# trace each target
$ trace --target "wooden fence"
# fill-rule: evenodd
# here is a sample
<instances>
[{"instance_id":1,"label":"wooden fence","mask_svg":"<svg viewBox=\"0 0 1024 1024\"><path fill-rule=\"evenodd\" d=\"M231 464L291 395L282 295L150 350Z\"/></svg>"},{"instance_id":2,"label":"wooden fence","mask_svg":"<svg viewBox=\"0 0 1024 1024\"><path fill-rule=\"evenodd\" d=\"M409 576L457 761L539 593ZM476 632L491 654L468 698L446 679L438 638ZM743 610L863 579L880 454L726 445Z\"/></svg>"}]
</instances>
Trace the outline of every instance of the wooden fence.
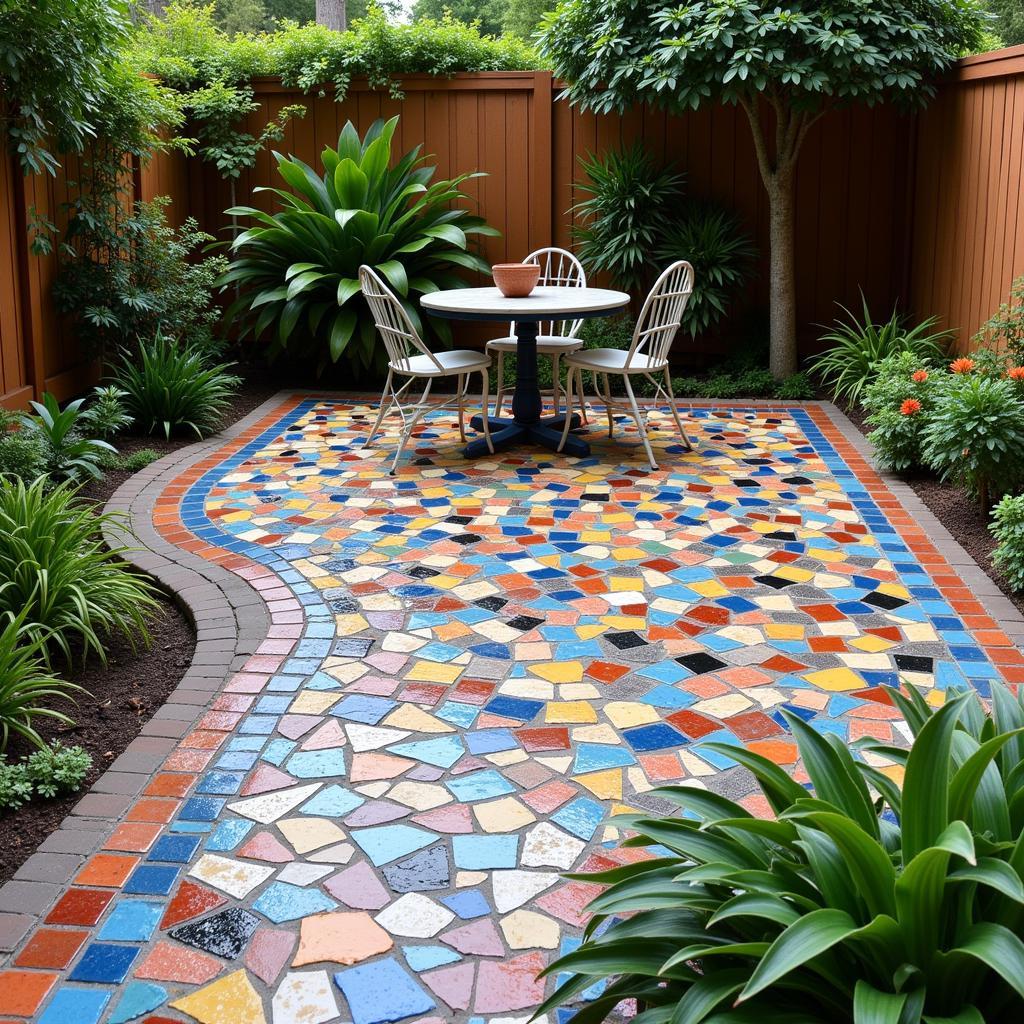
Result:
<instances>
[{"instance_id":1,"label":"wooden fence","mask_svg":"<svg viewBox=\"0 0 1024 1024\"><path fill-rule=\"evenodd\" d=\"M916 119L887 108L852 108L823 118L809 136L799 165L796 262L801 352L813 351L819 324L832 320L838 302L859 308L860 291L879 315L898 305L924 316L937 312L965 343L1024 269L1024 240L1018 241L1024 111L1024 47L962 61L934 105ZM768 211L745 118L736 108L715 107L677 117L640 107L622 116L584 114L557 100L558 86L546 72L492 72L441 79L417 74L404 79L401 100L355 82L343 101L298 93L271 79L254 82L260 106L248 122L257 131L285 105L304 103L308 115L291 122L281 148L312 164L350 118L362 131L376 118L401 115L395 146L403 151L419 143L433 156L441 176L474 169L487 174L467 184L480 212L503 236L485 241L485 256L493 262L520 258L540 244L571 245L579 158L637 140L685 174L689 196L717 201L738 213L759 249L758 270L722 329L696 343L681 338L675 355L682 361L698 359L763 329L767 300ZM76 349L72 329L55 316L48 297L57 259L28 254L26 224L32 208L60 224L69 176L24 179L10 157L0 163L0 403L14 407L47 389L65 398L89 385L94 368ZM173 223L193 215L205 230L222 237L233 192L211 165L173 153L160 155L135 173L136 197L171 196ZM268 193L251 195L255 185L276 184L270 152L234 185L237 200L272 209ZM462 340L480 340L484 332L469 330Z\"/></svg>"}]
</instances>

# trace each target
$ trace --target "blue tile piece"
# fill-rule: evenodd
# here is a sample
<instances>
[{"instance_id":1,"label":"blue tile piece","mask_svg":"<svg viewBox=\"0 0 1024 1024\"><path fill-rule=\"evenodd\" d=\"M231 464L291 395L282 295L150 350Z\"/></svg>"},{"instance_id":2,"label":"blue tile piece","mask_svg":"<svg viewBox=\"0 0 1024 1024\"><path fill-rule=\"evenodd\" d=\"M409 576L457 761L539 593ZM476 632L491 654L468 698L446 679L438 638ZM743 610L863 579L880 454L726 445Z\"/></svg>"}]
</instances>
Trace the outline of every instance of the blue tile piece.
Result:
<instances>
[{"instance_id":1,"label":"blue tile piece","mask_svg":"<svg viewBox=\"0 0 1024 1024\"><path fill-rule=\"evenodd\" d=\"M101 940L133 942L145 942L151 938L164 913L165 907L163 903L139 900L122 900L114 905L114 909L104 922L97 936Z\"/></svg>"},{"instance_id":2,"label":"blue tile piece","mask_svg":"<svg viewBox=\"0 0 1024 1024\"><path fill-rule=\"evenodd\" d=\"M364 695L354 694L345 697L336 705L332 709L330 713L334 716L368 725L376 725L391 711L397 706L397 702L379 697Z\"/></svg>"},{"instance_id":3,"label":"blue tile piece","mask_svg":"<svg viewBox=\"0 0 1024 1024\"><path fill-rule=\"evenodd\" d=\"M407 962L414 972L418 973L456 962L461 959L460 955L451 948L439 946L406 946L401 948Z\"/></svg>"},{"instance_id":4,"label":"blue tile piece","mask_svg":"<svg viewBox=\"0 0 1024 1024\"><path fill-rule=\"evenodd\" d=\"M686 745L687 741L686 737L667 723L655 723L634 728L624 730L622 736L635 751L646 752L664 749L672 749Z\"/></svg>"},{"instance_id":5,"label":"blue tile piece","mask_svg":"<svg viewBox=\"0 0 1024 1024\"><path fill-rule=\"evenodd\" d=\"M201 797L193 797L186 801L179 813L179 818L191 821L217 821L226 800L214 797L203 796Z\"/></svg>"},{"instance_id":6,"label":"blue tile piece","mask_svg":"<svg viewBox=\"0 0 1024 1024\"><path fill-rule=\"evenodd\" d=\"M387 748L389 752L400 756L415 759L442 768L450 768L466 753L460 739L455 736L446 736L435 739L396 744Z\"/></svg>"},{"instance_id":7,"label":"blue tile piece","mask_svg":"<svg viewBox=\"0 0 1024 1024\"><path fill-rule=\"evenodd\" d=\"M456 866L465 870L484 870L512 868L517 867L518 835L455 835L452 840L453 853Z\"/></svg>"},{"instance_id":8,"label":"blue tile piece","mask_svg":"<svg viewBox=\"0 0 1024 1024\"><path fill-rule=\"evenodd\" d=\"M112 990L75 988L63 984L38 1020L38 1024L97 1024L112 994Z\"/></svg>"},{"instance_id":9,"label":"blue tile piece","mask_svg":"<svg viewBox=\"0 0 1024 1024\"><path fill-rule=\"evenodd\" d=\"M581 797L572 801L561 808L552 816L552 820L563 828L580 838L588 841L592 838L598 826L604 819L606 815L606 809L604 805L588 798Z\"/></svg>"},{"instance_id":10,"label":"blue tile piece","mask_svg":"<svg viewBox=\"0 0 1024 1024\"><path fill-rule=\"evenodd\" d=\"M628 766L636 763L636 759L626 748L609 744L587 743L581 743L577 746L575 762L572 767L572 774L577 775L605 769Z\"/></svg>"},{"instance_id":11,"label":"blue tile piece","mask_svg":"<svg viewBox=\"0 0 1024 1024\"><path fill-rule=\"evenodd\" d=\"M469 752L474 755L483 755L518 748L519 745L510 729L484 729L466 733L465 740Z\"/></svg>"},{"instance_id":12,"label":"blue tile piece","mask_svg":"<svg viewBox=\"0 0 1024 1024\"><path fill-rule=\"evenodd\" d=\"M127 985L108 1020L108 1024L126 1024L163 1005L168 996L168 991L161 986L150 982L134 981Z\"/></svg>"},{"instance_id":13,"label":"blue tile piece","mask_svg":"<svg viewBox=\"0 0 1024 1024\"><path fill-rule=\"evenodd\" d=\"M135 869L127 880L122 890L125 894L142 895L167 895L174 884L180 871L179 867L143 864Z\"/></svg>"},{"instance_id":14,"label":"blue tile piece","mask_svg":"<svg viewBox=\"0 0 1024 1024\"><path fill-rule=\"evenodd\" d=\"M366 854L375 866L380 866L424 848L440 838L437 834L409 825L397 824L354 830L350 833L350 837Z\"/></svg>"},{"instance_id":15,"label":"blue tile piece","mask_svg":"<svg viewBox=\"0 0 1024 1024\"><path fill-rule=\"evenodd\" d=\"M238 819L229 819L219 823L213 834L207 839L205 848L210 851L231 851L239 845L253 827L255 822Z\"/></svg>"},{"instance_id":16,"label":"blue tile piece","mask_svg":"<svg viewBox=\"0 0 1024 1024\"><path fill-rule=\"evenodd\" d=\"M321 790L299 808L300 813L331 818L340 818L349 814L365 802L363 797L338 785L333 785Z\"/></svg>"},{"instance_id":17,"label":"blue tile piece","mask_svg":"<svg viewBox=\"0 0 1024 1024\"><path fill-rule=\"evenodd\" d=\"M277 924L300 919L311 915L336 909L338 904L318 889L305 888L282 882L275 882L262 892L252 905L252 909L262 914Z\"/></svg>"},{"instance_id":18,"label":"blue tile piece","mask_svg":"<svg viewBox=\"0 0 1024 1024\"><path fill-rule=\"evenodd\" d=\"M441 901L461 919L466 920L484 916L490 913L491 909L486 899L480 891L475 889L466 889L441 898Z\"/></svg>"},{"instance_id":19,"label":"blue tile piece","mask_svg":"<svg viewBox=\"0 0 1024 1024\"><path fill-rule=\"evenodd\" d=\"M283 739L275 739L268 744L261 756L261 759L279 767L291 752L296 745L294 742Z\"/></svg>"},{"instance_id":20,"label":"blue tile piece","mask_svg":"<svg viewBox=\"0 0 1024 1024\"><path fill-rule=\"evenodd\" d=\"M93 982L103 984L119 984L123 982L132 964L140 952L139 947L124 946L95 942L87 947L84 954L68 977L69 982Z\"/></svg>"},{"instance_id":21,"label":"blue tile piece","mask_svg":"<svg viewBox=\"0 0 1024 1024\"><path fill-rule=\"evenodd\" d=\"M399 964L395 959L389 958L356 966L334 974L334 980L348 1002L353 1024L389 1024L433 1010L436 1003Z\"/></svg>"},{"instance_id":22,"label":"blue tile piece","mask_svg":"<svg viewBox=\"0 0 1024 1024\"><path fill-rule=\"evenodd\" d=\"M345 766L344 751L340 749L323 749L325 750L303 751L295 753L287 762L286 770L295 777L300 779L321 778L341 776L345 774Z\"/></svg>"},{"instance_id":23,"label":"blue tile piece","mask_svg":"<svg viewBox=\"0 0 1024 1024\"><path fill-rule=\"evenodd\" d=\"M201 838L197 836L183 835L163 835L154 844L147 857L147 861L153 862L188 863L201 843Z\"/></svg>"},{"instance_id":24,"label":"blue tile piece","mask_svg":"<svg viewBox=\"0 0 1024 1024\"><path fill-rule=\"evenodd\" d=\"M243 774L220 771L212 771L206 775L196 788L195 793L208 794L233 795L237 792L243 780Z\"/></svg>"},{"instance_id":25,"label":"blue tile piece","mask_svg":"<svg viewBox=\"0 0 1024 1024\"><path fill-rule=\"evenodd\" d=\"M459 801L465 803L494 798L515 792L515 787L510 783L495 769L487 769L455 778L445 782L447 787Z\"/></svg>"},{"instance_id":26,"label":"blue tile piece","mask_svg":"<svg viewBox=\"0 0 1024 1024\"><path fill-rule=\"evenodd\" d=\"M492 714L507 718L512 718L526 722L532 720L544 706L544 702L540 701L501 695L491 700L486 706L486 710Z\"/></svg>"}]
</instances>

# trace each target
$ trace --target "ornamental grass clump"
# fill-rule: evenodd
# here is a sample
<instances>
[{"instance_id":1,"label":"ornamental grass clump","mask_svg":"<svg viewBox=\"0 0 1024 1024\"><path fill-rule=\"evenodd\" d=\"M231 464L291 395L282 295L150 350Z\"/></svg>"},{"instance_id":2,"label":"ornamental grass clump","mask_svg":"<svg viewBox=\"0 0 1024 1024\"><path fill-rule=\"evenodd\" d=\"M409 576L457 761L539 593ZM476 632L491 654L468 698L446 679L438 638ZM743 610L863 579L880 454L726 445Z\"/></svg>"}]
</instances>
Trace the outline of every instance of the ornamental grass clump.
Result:
<instances>
[{"instance_id":1,"label":"ornamental grass clump","mask_svg":"<svg viewBox=\"0 0 1024 1024\"><path fill-rule=\"evenodd\" d=\"M639 1001L638 1024L977 1024L1021 1020L1024 1006L1024 700L995 685L991 718L974 695L951 693L936 712L915 689L890 692L915 737L909 751L866 741L859 745L873 763L864 762L834 734L823 734L784 710L811 785L804 788L780 765L740 746L708 744L752 772L776 817L760 820L731 799L684 784L655 791L681 809L681 816L660 819L637 813L616 817L627 847L646 852L645 858L604 872L574 877L609 886L589 905L593 914L582 945L545 969L564 979L538 1015L570 1002L600 979L610 979L603 991L572 1017L580 1024L603 1022L623 999ZM882 757L895 765L888 771L875 766Z\"/></svg>"},{"instance_id":2,"label":"ornamental grass clump","mask_svg":"<svg viewBox=\"0 0 1024 1024\"><path fill-rule=\"evenodd\" d=\"M49 490L44 477L29 484L17 479L0 479L0 621L5 616L21 617L26 640L39 643L39 654L49 662L56 651L70 662L76 646L105 660L106 639L115 634L148 640L147 618L159 608L153 585L123 562L124 548L108 548L101 534L105 525L123 527L120 517L97 514L90 502L77 498L73 486L66 483Z\"/></svg>"}]
</instances>

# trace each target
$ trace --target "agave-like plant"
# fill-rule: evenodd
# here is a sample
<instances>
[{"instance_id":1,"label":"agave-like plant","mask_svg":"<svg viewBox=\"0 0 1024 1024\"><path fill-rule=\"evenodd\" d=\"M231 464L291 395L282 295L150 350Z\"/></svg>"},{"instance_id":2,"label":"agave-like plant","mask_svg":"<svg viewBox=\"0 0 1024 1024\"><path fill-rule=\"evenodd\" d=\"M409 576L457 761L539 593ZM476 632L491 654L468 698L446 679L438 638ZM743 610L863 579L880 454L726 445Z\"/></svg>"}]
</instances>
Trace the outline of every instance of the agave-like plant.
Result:
<instances>
[{"instance_id":1,"label":"agave-like plant","mask_svg":"<svg viewBox=\"0 0 1024 1024\"><path fill-rule=\"evenodd\" d=\"M613 978L601 994L573 1015L573 1024L594 1024L607 1018L622 999L640 1002L639 1024L979 1024L1024 1018L1024 702L995 686L991 719L974 696L954 694L935 712L915 690L890 691L915 735L910 751L872 742L861 746L894 762L892 774L858 759L842 742L787 714L813 789L805 789L778 765L741 747L708 744L751 770L777 817L764 821L723 796L681 784L656 791L686 812L684 817L619 816L612 821L632 835L624 845L647 848L646 858L602 873L574 876L609 885L590 905L594 914L581 947L550 965L546 973L570 973L537 1014L571 1001L600 978Z\"/></svg>"},{"instance_id":2,"label":"agave-like plant","mask_svg":"<svg viewBox=\"0 0 1024 1024\"><path fill-rule=\"evenodd\" d=\"M351 121L342 129L336 149L325 148L321 156L324 172L321 176L302 161L275 153L279 174L294 192L273 188L282 208L272 215L250 207L233 207L227 214L250 218L256 222L231 242L231 266L219 281L223 287L237 286L241 293L226 315L242 319L241 337L269 334L272 355L291 347L318 357L321 368L346 354L359 371L379 365L385 356L376 341L374 322L359 288L358 269L363 263L372 266L391 284L415 324L422 325L415 296L467 284L454 272L459 269L489 273L488 263L468 248L470 235L498 235L497 231L456 204L469 198L461 190L462 183L480 174L469 173L431 183L434 173L418 145L390 167L392 140L399 118L375 121L361 141ZM447 343L451 329L442 321L432 321L431 327Z\"/></svg>"},{"instance_id":3,"label":"agave-like plant","mask_svg":"<svg viewBox=\"0 0 1024 1024\"><path fill-rule=\"evenodd\" d=\"M840 319L818 339L829 347L810 362L808 368L831 392L833 399L857 405L882 360L907 351L921 359L942 360L954 333L949 330L935 330L939 318L933 316L911 326L905 317L894 311L888 321L879 325L873 318L862 294L862 315L860 319L850 310L840 304L846 319Z\"/></svg>"}]
</instances>

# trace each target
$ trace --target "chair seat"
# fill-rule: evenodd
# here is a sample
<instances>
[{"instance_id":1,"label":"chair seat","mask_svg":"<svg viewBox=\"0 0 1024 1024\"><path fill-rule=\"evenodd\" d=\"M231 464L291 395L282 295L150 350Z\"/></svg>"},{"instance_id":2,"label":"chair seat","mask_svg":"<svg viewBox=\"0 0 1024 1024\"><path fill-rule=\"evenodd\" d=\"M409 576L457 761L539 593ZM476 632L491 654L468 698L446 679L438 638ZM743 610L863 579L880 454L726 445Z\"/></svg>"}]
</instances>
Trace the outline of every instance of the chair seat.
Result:
<instances>
[{"instance_id":1,"label":"chair seat","mask_svg":"<svg viewBox=\"0 0 1024 1024\"><path fill-rule=\"evenodd\" d=\"M570 365L593 371L625 374L661 372L667 367L667 362L658 362L641 353L635 353L627 366L628 351L604 348L577 351L569 355L567 361Z\"/></svg>"},{"instance_id":2,"label":"chair seat","mask_svg":"<svg viewBox=\"0 0 1024 1024\"><path fill-rule=\"evenodd\" d=\"M424 377L435 377L450 376L487 369L491 364L491 359L486 353L469 350L452 350L435 352L434 357L441 366L441 370L430 357L425 354L408 357L403 367L392 363L391 368L396 372L411 376Z\"/></svg>"},{"instance_id":3,"label":"chair seat","mask_svg":"<svg viewBox=\"0 0 1024 1024\"><path fill-rule=\"evenodd\" d=\"M584 343L577 337L553 335L555 336L541 335L537 339L537 353L547 355L562 354L579 350ZM517 348L517 339L513 336L509 336L490 340L486 343L487 351L515 352Z\"/></svg>"}]
</instances>

